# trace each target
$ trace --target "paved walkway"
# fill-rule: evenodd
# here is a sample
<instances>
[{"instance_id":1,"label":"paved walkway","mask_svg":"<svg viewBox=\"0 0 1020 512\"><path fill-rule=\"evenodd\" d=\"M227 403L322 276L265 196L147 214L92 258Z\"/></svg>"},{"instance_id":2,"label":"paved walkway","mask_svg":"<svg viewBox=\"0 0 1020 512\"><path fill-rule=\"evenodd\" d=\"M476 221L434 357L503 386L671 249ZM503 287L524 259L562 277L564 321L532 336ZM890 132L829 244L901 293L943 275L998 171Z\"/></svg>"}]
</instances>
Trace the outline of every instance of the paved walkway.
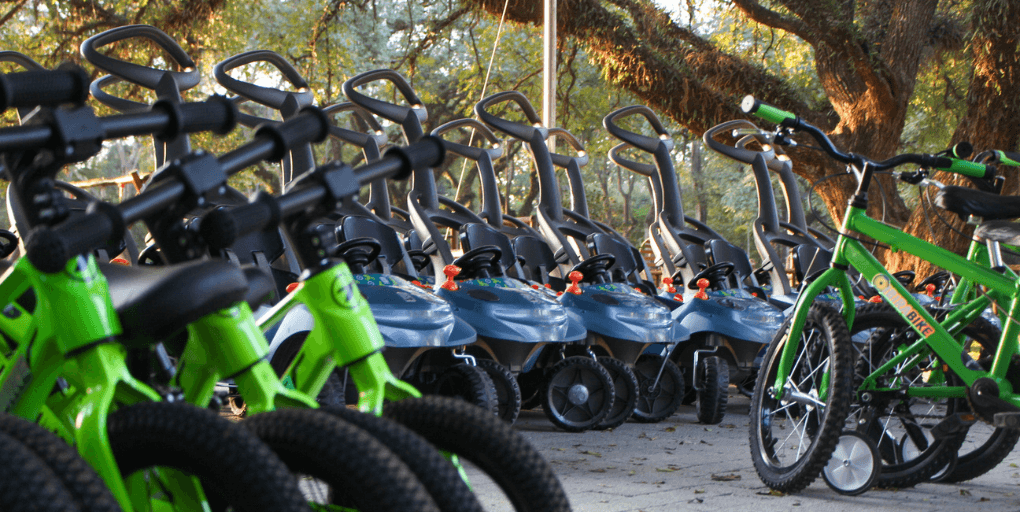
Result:
<instances>
[{"instance_id":1,"label":"paved walkway","mask_svg":"<svg viewBox=\"0 0 1020 512\"><path fill-rule=\"evenodd\" d=\"M748 448L748 398L731 395L729 412L720 425L709 427L696 423L693 407L684 407L670 419L657 424L627 423L610 432L565 433L554 428L540 411L525 411L515 427L535 444L553 465L566 489L574 509L580 512L706 510L737 510L757 512L779 510L843 511L864 512L949 510L992 511L1020 509L1020 450L1015 451L1001 464L986 475L962 484L923 484L913 488L894 491L873 489L857 497L840 496L829 489L821 478L800 494L788 496L772 496L758 478L751 464ZM472 482L488 511L511 510L496 485L473 473Z\"/></svg>"}]
</instances>

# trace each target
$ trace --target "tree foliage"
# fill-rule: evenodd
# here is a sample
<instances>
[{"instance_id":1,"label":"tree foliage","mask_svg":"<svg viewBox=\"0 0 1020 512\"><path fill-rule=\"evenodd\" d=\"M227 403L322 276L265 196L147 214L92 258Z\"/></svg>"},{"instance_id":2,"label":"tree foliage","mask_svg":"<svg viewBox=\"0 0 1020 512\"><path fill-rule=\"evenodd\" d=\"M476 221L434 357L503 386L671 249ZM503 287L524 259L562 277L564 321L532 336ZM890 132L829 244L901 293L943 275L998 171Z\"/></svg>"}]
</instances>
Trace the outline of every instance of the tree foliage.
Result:
<instances>
[{"instance_id":1,"label":"tree foliage","mask_svg":"<svg viewBox=\"0 0 1020 512\"><path fill-rule=\"evenodd\" d=\"M739 117L738 100L748 92L825 128L841 148L879 158L909 150L937 150L955 141L969 139L979 149L1016 149L1020 133L1009 124L1020 112L1018 53L1017 1L990 0L687 0L669 8L649 0L560 0L558 9L559 55L558 121L585 143L591 159L584 175L591 214L641 242L652 202L644 180L621 172L604 158L615 142L601 128L601 117L620 106L645 103L664 118L678 142L675 162L688 200L700 197L706 219L735 243L747 246L747 227L755 202L748 171L712 155L703 154L704 178L694 182L690 172L691 141L719 122ZM77 49L83 39L116 26L139 23L154 25L174 37L197 62L205 78L188 98L224 91L211 78L211 67L225 58L247 50L266 49L282 54L298 68L321 105L343 100L339 85L355 74L375 68L394 68L409 79L430 112L426 130L471 113L474 103L489 93L517 89L539 104L541 81L541 3L521 0L416 0L408 3L385 0L208 0L127 2L122 0L18 0L0 4L0 43L23 52L49 67L65 60L81 62ZM507 213L526 216L532 212L538 187L525 150L511 143L497 165ZM113 175L152 164L143 143L128 140L107 150L104 160L81 167L75 176ZM924 236L914 196L902 196L893 182L883 180L882 194L871 202L888 220ZM473 206L478 197L477 182L460 162L436 171L441 191ZM797 172L810 182L843 170L815 151L791 150ZM111 45L110 55L152 66L167 66L167 59L156 46L136 43ZM827 180L817 191L829 212L838 218L852 189L852 180ZM276 170L262 166L237 180L242 189L281 189ZM283 86L278 73L262 65L234 71L235 76ZM242 142L249 132L241 131L226 139L200 138L195 143L219 152ZM144 101L152 99L139 89L120 85L116 93ZM356 157L351 149L319 148L320 155ZM401 205L406 188L393 188L393 203ZM401 141L395 126L386 126L392 142ZM897 265L914 265L896 255L887 259ZM374 92L396 100L391 90ZM946 235L940 243L956 244Z\"/></svg>"}]
</instances>

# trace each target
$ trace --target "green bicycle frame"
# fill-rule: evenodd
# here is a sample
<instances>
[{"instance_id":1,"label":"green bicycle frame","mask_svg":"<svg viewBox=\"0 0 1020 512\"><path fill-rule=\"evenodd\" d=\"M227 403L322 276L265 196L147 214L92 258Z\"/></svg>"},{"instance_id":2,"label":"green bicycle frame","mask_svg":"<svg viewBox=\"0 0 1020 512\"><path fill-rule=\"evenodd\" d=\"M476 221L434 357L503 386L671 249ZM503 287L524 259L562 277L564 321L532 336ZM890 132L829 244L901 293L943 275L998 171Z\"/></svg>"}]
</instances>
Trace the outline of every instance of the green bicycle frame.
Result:
<instances>
[{"instance_id":1,"label":"green bicycle frame","mask_svg":"<svg viewBox=\"0 0 1020 512\"><path fill-rule=\"evenodd\" d=\"M920 336L918 341L898 353L895 357L866 377L859 390L876 390L876 377L929 348L969 387L978 378L991 377L999 386L1001 398L1020 407L1020 396L1014 396L1012 386L1005 378L1008 363L1017 350L1017 344L1005 341L1016 340L1020 330L1016 321L1006 321L992 367L989 373L968 369L960 357L962 347L954 335L983 312L993 300L999 303L1009 303L1006 319L1019 318L1018 282L1010 276L1001 274L966 258L905 233L898 229L868 217L864 209L851 206L847 210L834 252L831 267L809 286L798 299L790 332L801 332L806 318L807 306L828 285L837 286L845 304L852 304L850 286L844 270L850 264L862 274ZM986 293L966 301L961 300L942 322L937 321L870 253L860 242L841 233L861 233L898 250L924 256L926 260L967 280L985 287ZM963 397L966 391L963 386L910 388L906 391L910 396ZM773 391L780 397L783 391L779 383L784 382L794 361L796 343L786 343L781 358L777 383ZM844 308L843 315L849 325L853 326L854 308Z\"/></svg>"},{"instance_id":2,"label":"green bicycle frame","mask_svg":"<svg viewBox=\"0 0 1020 512\"><path fill-rule=\"evenodd\" d=\"M382 354L384 343L367 301L359 291L347 264L342 262L301 281L300 286L277 304L259 323L260 327L267 328L280 320L297 303L305 304L314 319L314 327L284 375L296 389L316 397L332 371L339 367L347 368L360 393L358 404L359 411L381 416L384 400L396 400L421 396L417 389L393 375Z\"/></svg>"},{"instance_id":3,"label":"green bicycle frame","mask_svg":"<svg viewBox=\"0 0 1020 512\"><path fill-rule=\"evenodd\" d=\"M189 403L209 404L217 381L233 379L250 413L264 412L281 407L318 408L315 398L322 389L330 375L337 367L347 368L360 391L359 410L381 416L384 401L422 396L413 386L398 379L392 374L381 353L384 343L368 304L357 288L356 283L345 262L339 263L302 281L298 289L289 294L257 323L245 302L202 318L188 326L188 342L180 359L174 384L180 387ZM306 305L315 320L314 327L284 376L278 377L267 360L269 346L262 331L279 322L298 303Z\"/></svg>"},{"instance_id":4,"label":"green bicycle frame","mask_svg":"<svg viewBox=\"0 0 1020 512\"><path fill-rule=\"evenodd\" d=\"M62 272L51 274L40 272L25 258L19 259L0 280L0 303L5 304L0 320L3 352L0 356L0 410L38 422L76 447L83 458L99 473L125 512L159 505L151 501L145 474L140 474L124 479L113 456L107 433L107 416L117 406L162 399L157 392L131 376L126 365L126 348L117 341L122 329L109 297L107 283L92 255L71 260ZM174 504L185 510L203 510L205 498L196 480L173 471L159 471L159 484L174 497ZM65 378L69 387L53 393L59 377ZM34 294L35 302L27 299Z\"/></svg>"}]
</instances>

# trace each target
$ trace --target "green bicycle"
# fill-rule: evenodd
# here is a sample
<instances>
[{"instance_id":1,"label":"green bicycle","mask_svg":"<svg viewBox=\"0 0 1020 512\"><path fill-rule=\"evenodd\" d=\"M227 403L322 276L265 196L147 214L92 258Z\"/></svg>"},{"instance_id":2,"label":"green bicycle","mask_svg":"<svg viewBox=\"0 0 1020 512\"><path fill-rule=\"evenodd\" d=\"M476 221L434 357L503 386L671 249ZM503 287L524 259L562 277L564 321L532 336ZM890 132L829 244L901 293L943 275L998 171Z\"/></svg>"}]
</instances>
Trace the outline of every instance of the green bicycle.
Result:
<instances>
[{"instance_id":1,"label":"green bicycle","mask_svg":"<svg viewBox=\"0 0 1020 512\"><path fill-rule=\"evenodd\" d=\"M286 467L254 435L211 412L183 404L166 403L158 392L131 376L127 366L127 348L118 341L123 328L109 301L108 285L93 257L74 255L104 244L107 238L94 239L96 226L71 222L72 247L80 247L61 260L50 258L45 272L28 258L20 258L0 280L0 301L5 304L0 327L4 335L0 344L0 406L5 411L42 424L73 444L104 480L123 510L147 509L157 506L199 510L210 498L250 510L270 507L285 510L308 510L295 481L287 475ZM64 164L84 160L99 151L103 139L156 132L166 135L202 130L225 131L233 127L232 105L218 98L200 104L156 105L150 112L98 118L85 105L38 110L24 120L25 126L0 129L0 153L4 154L6 172L23 203L31 204L29 217L39 226L60 223L66 215L51 180ZM208 276L219 270L204 264L181 270L173 277ZM164 314L171 316L191 314L204 305L176 304ZM34 236L36 254L50 255L54 240ZM218 436L236 437L236 443L225 447ZM193 292L197 283L192 279L181 293Z\"/></svg>"},{"instance_id":2,"label":"green bicycle","mask_svg":"<svg viewBox=\"0 0 1020 512\"><path fill-rule=\"evenodd\" d=\"M868 191L875 173L908 163L978 177L994 176L992 167L943 156L905 153L878 163L860 155L840 153L821 130L788 113L746 97L742 109L780 126L776 142L788 140L793 129L810 134L827 154L849 165L859 183L845 216L829 269L813 280L799 296L793 314L777 334L764 359L751 404L750 444L752 458L761 480L772 489L795 493L810 484L829 460L841 434L855 395L861 404L884 399L915 398L968 400L979 417L987 418L1003 426L1011 426L1020 410L1020 395L1015 395L1007 373L1016 348L1018 329L1016 322L1006 322L989 370L966 364L958 337L993 301L1009 305L1009 319L1016 318L1019 294L1016 280L866 216ZM918 336L908 346L900 347L873 370L855 380L855 363L849 328L855 325L855 309L844 307L842 314L812 301L828 285L838 289L844 304L854 303L847 272L850 265L860 272ZM959 304L936 320L870 253L851 233L860 233L895 249L922 256L936 265L985 287L986 293ZM931 431L947 440L965 430L968 419L962 412L945 415ZM928 372L923 386L899 376L929 361L929 354L938 359L941 376ZM859 429L868 429L867 418Z\"/></svg>"}]
</instances>

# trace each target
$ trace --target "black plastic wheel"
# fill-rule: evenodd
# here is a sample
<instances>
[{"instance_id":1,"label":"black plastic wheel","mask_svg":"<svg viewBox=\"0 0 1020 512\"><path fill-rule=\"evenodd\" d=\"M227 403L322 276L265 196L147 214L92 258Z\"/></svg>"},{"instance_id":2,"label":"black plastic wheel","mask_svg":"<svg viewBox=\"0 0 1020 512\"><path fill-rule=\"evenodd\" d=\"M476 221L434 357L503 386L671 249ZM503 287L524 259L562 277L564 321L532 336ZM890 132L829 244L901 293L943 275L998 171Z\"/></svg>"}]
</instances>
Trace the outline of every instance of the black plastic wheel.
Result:
<instances>
[{"instance_id":1,"label":"black plastic wheel","mask_svg":"<svg viewBox=\"0 0 1020 512\"><path fill-rule=\"evenodd\" d=\"M824 481L831 489L840 494L852 496L862 494L872 487L881 470L881 458L877 445L868 437L856 431L844 431L837 444L829 461L823 469L822 473Z\"/></svg>"},{"instance_id":2,"label":"black plastic wheel","mask_svg":"<svg viewBox=\"0 0 1020 512\"><path fill-rule=\"evenodd\" d=\"M155 467L173 468L198 477L210 501L248 512L271 510L305 512L309 507L299 488L296 480L282 461L252 433L240 425L221 417L215 412L183 403L142 403L119 409L108 416L107 427L110 445L122 474L126 476ZM162 494L159 473L153 472L145 476L153 496Z\"/></svg>"},{"instance_id":3,"label":"black plastic wheel","mask_svg":"<svg viewBox=\"0 0 1020 512\"><path fill-rule=\"evenodd\" d=\"M485 473L503 490L517 512L565 512L571 510L567 496L550 465L524 437L503 421L459 400L436 396L390 402L384 409L384 415L413 430L440 449L452 452L474 464Z\"/></svg>"},{"instance_id":4,"label":"black plastic wheel","mask_svg":"<svg viewBox=\"0 0 1020 512\"><path fill-rule=\"evenodd\" d=\"M374 437L402 460L415 475L432 497L442 512L482 512L482 507L455 467L429 442L406 427L392 420L345 408L322 408L321 410L363 430Z\"/></svg>"},{"instance_id":5,"label":"black plastic wheel","mask_svg":"<svg viewBox=\"0 0 1020 512\"><path fill-rule=\"evenodd\" d=\"M614 428L622 424L631 417L637 404L639 384L633 371L621 360L604 356L598 358L598 362L607 370L613 381L615 395L612 408L606 416L595 428L601 430Z\"/></svg>"},{"instance_id":6,"label":"black plastic wheel","mask_svg":"<svg viewBox=\"0 0 1020 512\"><path fill-rule=\"evenodd\" d=\"M945 418L960 412L969 412L965 399L913 397L892 397L880 394L866 403L855 403L848 418L848 425L870 436L878 447L881 457L882 470L875 484L881 487L910 487L929 480L938 473L947 478L945 469L954 463L964 438L964 434L937 439L931 433L931 428ZM857 310L851 335L871 333L858 356L855 371L855 382L863 382L863 378L893 358L902 346L909 345L917 341L917 335L892 307L883 303L864 305ZM876 377L878 387L917 387L938 386L958 381L955 376L944 372L941 361L930 355L902 363L885 374ZM963 329L963 334L973 341L974 324ZM997 335L993 340L981 335L982 342L996 345ZM867 424L861 424L861 418L869 419Z\"/></svg>"},{"instance_id":7,"label":"black plastic wheel","mask_svg":"<svg viewBox=\"0 0 1020 512\"><path fill-rule=\"evenodd\" d=\"M543 409L547 418L557 427L570 432L578 432L595 428L612 409L615 396L613 381L609 374L596 360L586 356L571 356L555 364L549 371L541 396Z\"/></svg>"},{"instance_id":8,"label":"black plastic wheel","mask_svg":"<svg viewBox=\"0 0 1020 512\"><path fill-rule=\"evenodd\" d=\"M295 474L311 477L301 479L304 493L315 503L352 506L360 510L383 510L408 512L438 509L428 492L410 469L382 443L365 431L341 419L338 415L310 409L284 409L253 415L241 423L272 449Z\"/></svg>"},{"instance_id":9,"label":"black plastic wheel","mask_svg":"<svg viewBox=\"0 0 1020 512\"><path fill-rule=\"evenodd\" d=\"M634 366L633 370L638 380L639 388L639 394L633 417L637 422L650 423L659 422L673 415L679 408L685 395L684 377L680 369L673 361L658 355L645 354L640 356Z\"/></svg>"},{"instance_id":10,"label":"black plastic wheel","mask_svg":"<svg viewBox=\"0 0 1020 512\"><path fill-rule=\"evenodd\" d=\"M485 371L493 382L496 391L497 401L497 416L512 425L519 415L522 405L521 390L516 378L509 369L495 361L487 359L476 359L477 367Z\"/></svg>"},{"instance_id":11,"label":"black plastic wheel","mask_svg":"<svg viewBox=\"0 0 1020 512\"><path fill-rule=\"evenodd\" d=\"M431 385L421 389L423 393L460 398L469 403L496 414L498 410L497 391L493 382L484 369L464 363L459 363L445 369Z\"/></svg>"},{"instance_id":12,"label":"black plastic wheel","mask_svg":"<svg viewBox=\"0 0 1020 512\"><path fill-rule=\"evenodd\" d=\"M725 359L715 356L710 356L700 360L695 377L701 389L696 390L697 397L696 406L696 415L700 423L709 424L719 424L725 415L728 399L729 375L728 364Z\"/></svg>"},{"instance_id":13,"label":"black plastic wheel","mask_svg":"<svg viewBox=\"0 0 1020 512\"><path fill-rule=\"evenodd\" d=\"M122 509L101 478L92 467L80 457L77 451L60 438L36 424L12 415L0 415L0 432L16 440L30 450L52 470L63 485L70 493L76 506L84 512L116 512ZM0 510L6 510L0 505Z\"/></svg>"},{"instance_id":14,"label":"black plastic wheel","mask_svg":"<svg viewBox=\"0 0 1020 512\"><path fill-rule=\"evenodd\" d=\"M789 318L785 321L770 344L762 364L750 405L750 450L755 469L763 483L774 490L786 493L798 492L811 484L828 462L841 434L851 401L853 364L850 335L841 315L825 305L815 303L810 306L802 332L791 338ZM792 342L797 344L789 374L781 381L777 382L782 349Z\"/></svg>"},{"instance_id":15,"label":"black plastic wheel","mask_svg":"<svg viewBox=\"0 0 1020 512\"><path fill-rule=\"evenodd\" d=\"M76 504L74 498L49 466L30 449L6 434L0 434L0 459L4 460L0 467L0 510L7 512L77 512L81 510Z\"/></svg>"}]
</instances>

